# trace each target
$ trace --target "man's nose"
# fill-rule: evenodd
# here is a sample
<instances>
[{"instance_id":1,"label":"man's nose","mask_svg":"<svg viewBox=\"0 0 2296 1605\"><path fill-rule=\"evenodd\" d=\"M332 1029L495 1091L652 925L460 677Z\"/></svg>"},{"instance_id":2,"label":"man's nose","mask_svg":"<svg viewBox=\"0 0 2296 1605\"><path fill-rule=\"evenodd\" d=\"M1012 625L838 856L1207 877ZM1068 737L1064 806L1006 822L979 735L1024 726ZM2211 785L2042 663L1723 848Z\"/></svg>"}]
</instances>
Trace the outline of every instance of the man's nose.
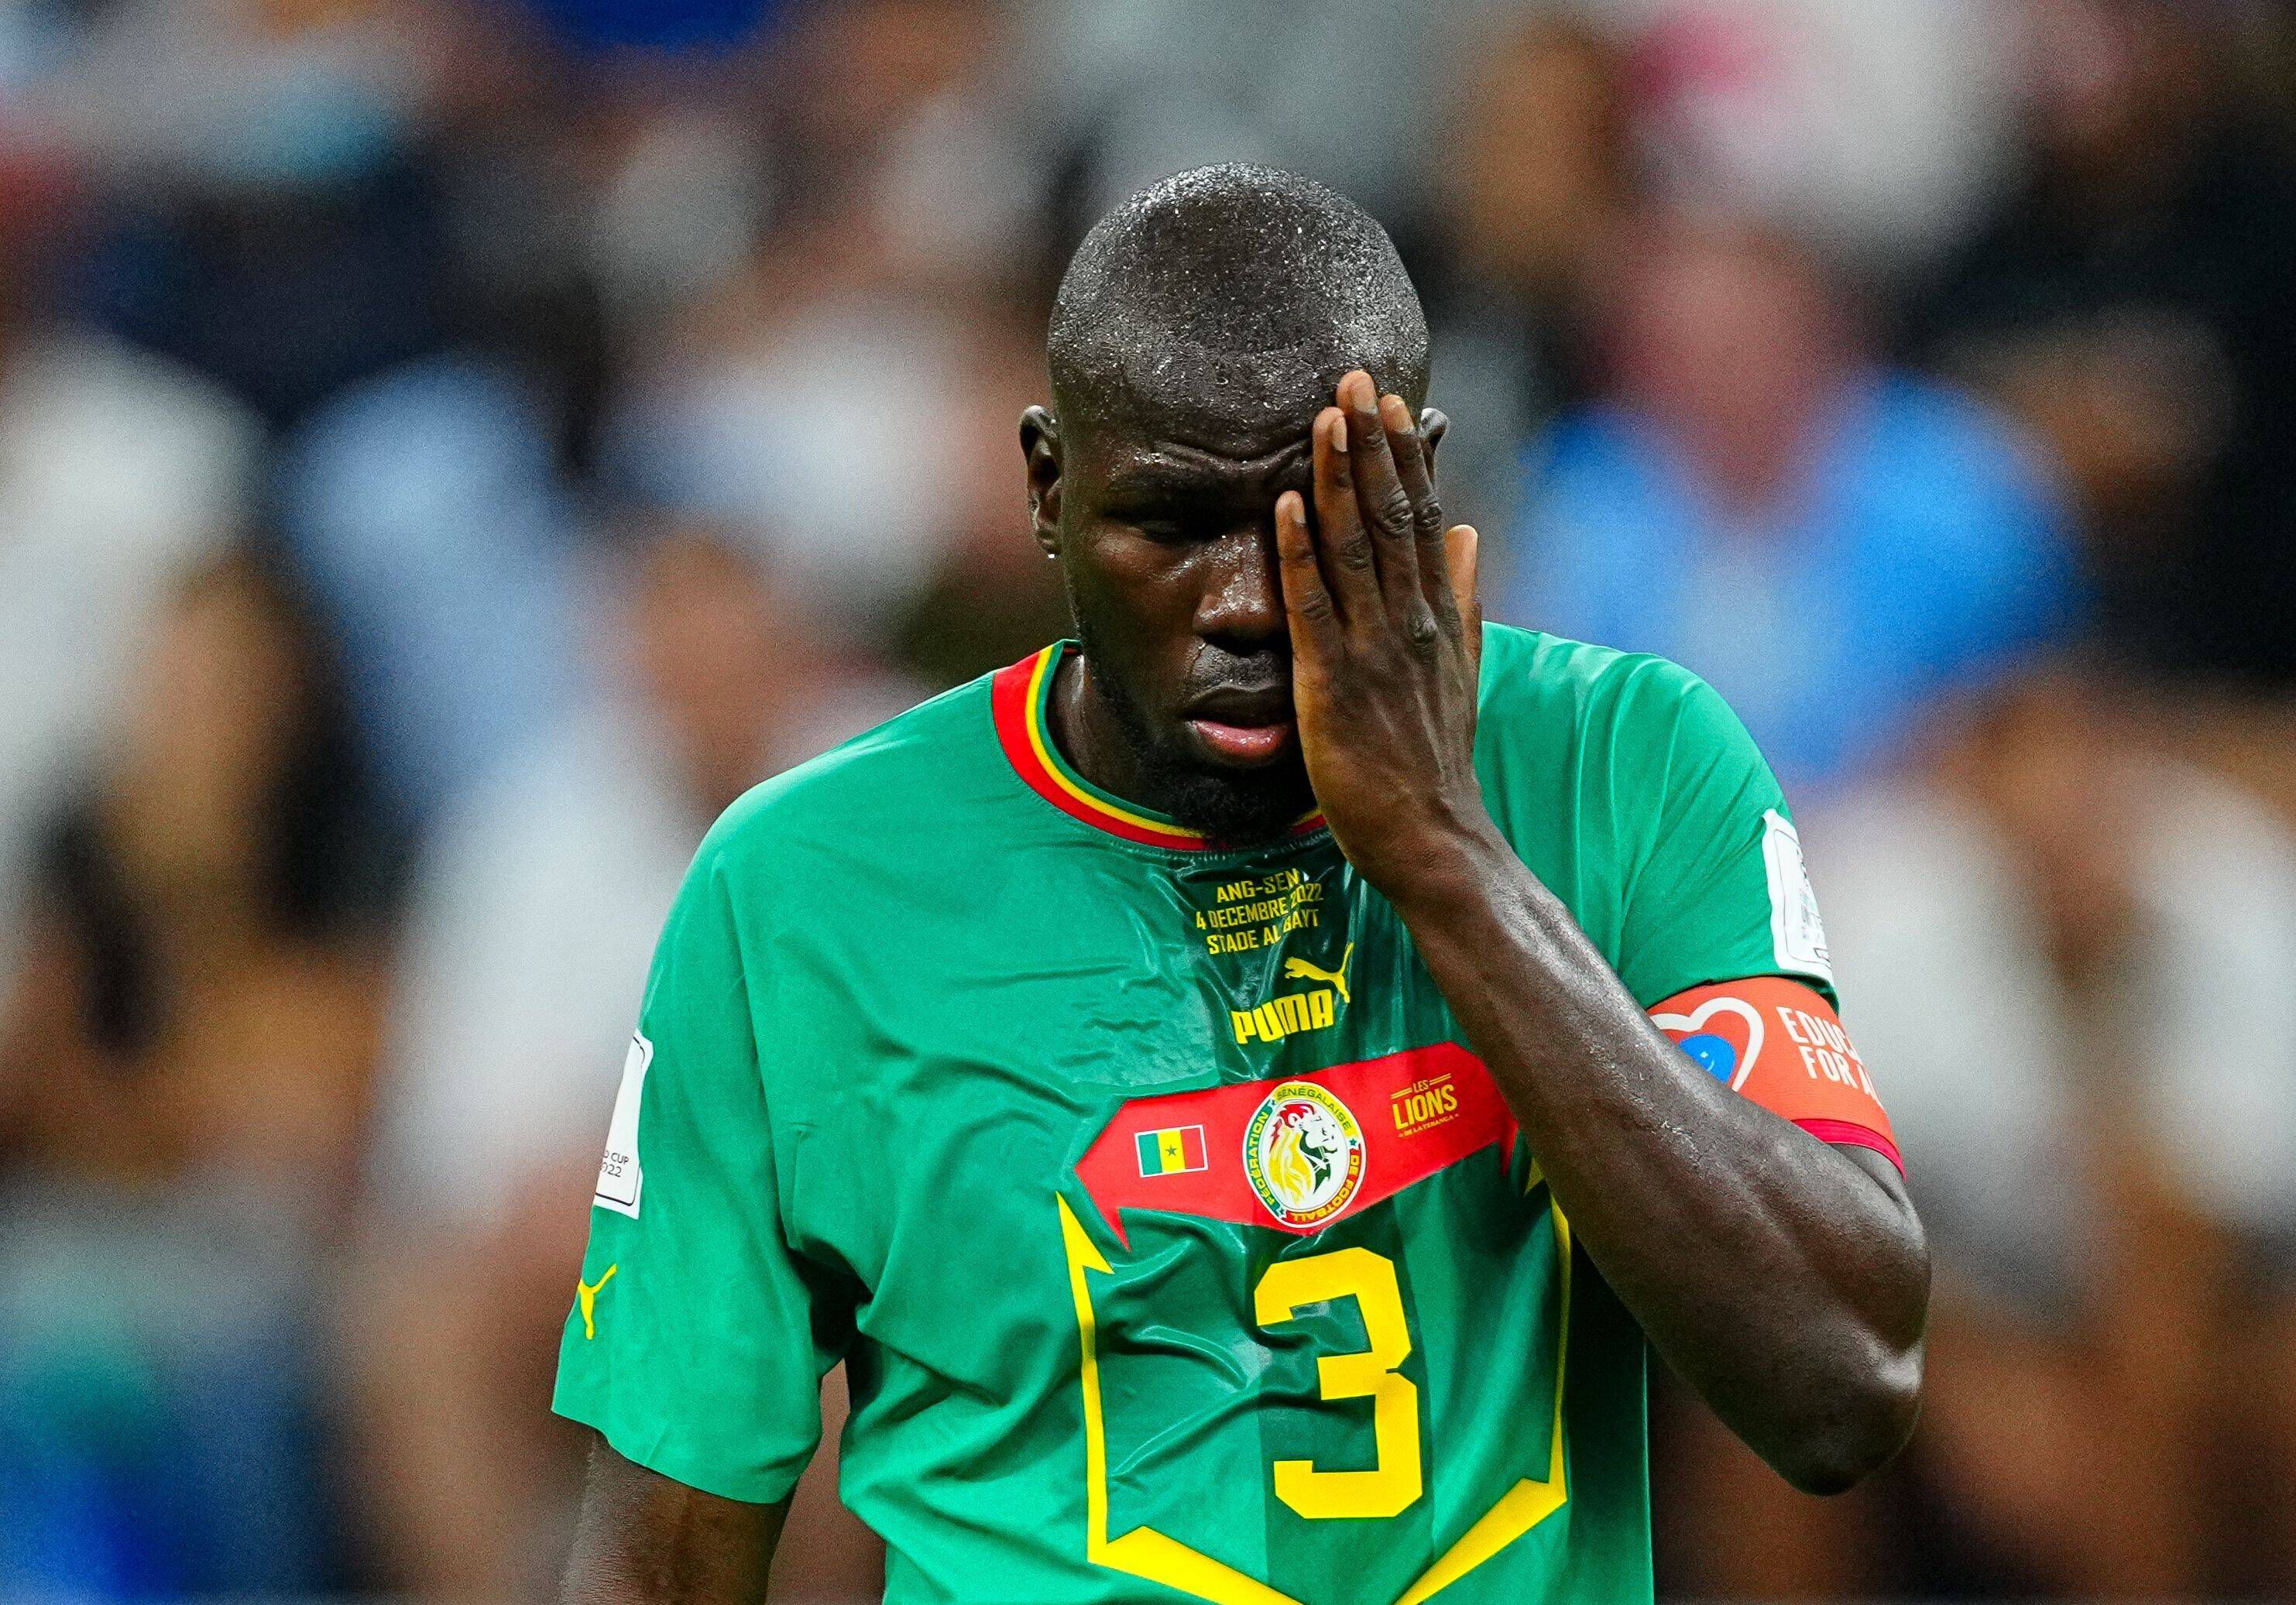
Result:
<instances>
[{"instance_id":1,"label":"man's nose","mask_svg":"<svg viewBox=\"0 0 2296 1605\"><path fill-rule=\"evenodd\" d=\"M1263 528L1247 527L1231 531L1205 548L1205 579L1199 598L1195 628L1201 638L1257 647L1287 634L1272 523Z\"/></svg>"}]
</instances>

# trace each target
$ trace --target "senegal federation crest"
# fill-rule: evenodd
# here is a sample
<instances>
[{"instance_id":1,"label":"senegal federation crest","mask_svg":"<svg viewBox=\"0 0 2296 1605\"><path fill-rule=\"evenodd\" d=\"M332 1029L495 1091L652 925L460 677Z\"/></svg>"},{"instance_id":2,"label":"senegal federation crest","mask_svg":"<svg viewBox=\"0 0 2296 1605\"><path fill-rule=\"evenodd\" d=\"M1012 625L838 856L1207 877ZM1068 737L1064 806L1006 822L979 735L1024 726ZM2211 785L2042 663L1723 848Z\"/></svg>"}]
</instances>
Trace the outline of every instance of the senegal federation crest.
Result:
<instances>
[{"instance_id":1,"label":"senegal federation crest","mask_svg":"<svg viewBox=\"0 0 2296 1605\"><path fill-rule=\"evenodd\" d=\"M1365 1147L1361 1129L1347 1105L1323 1086L1308 1081L1285 1081L1274 1087L1250 1118L1243 1143L1244 1167L1253 1191L1276 1219L1293 1228L1309 1227L1343 1209L1360 1187L1364 1175Z\"/></svg>"}]
</instances>

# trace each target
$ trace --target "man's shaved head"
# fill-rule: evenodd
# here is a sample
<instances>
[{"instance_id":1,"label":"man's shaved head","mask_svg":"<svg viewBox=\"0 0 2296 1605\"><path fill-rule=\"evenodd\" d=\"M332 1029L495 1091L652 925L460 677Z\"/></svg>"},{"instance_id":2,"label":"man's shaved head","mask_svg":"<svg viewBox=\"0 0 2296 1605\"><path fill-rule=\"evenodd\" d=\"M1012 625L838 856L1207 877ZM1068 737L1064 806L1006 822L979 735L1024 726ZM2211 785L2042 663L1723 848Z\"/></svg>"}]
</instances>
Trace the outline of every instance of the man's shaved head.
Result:
<instances>
[{"instance_id":1,"label":"man's shaved head","mask_svg":"<svg viewBox=\"0 0 2296 1605\"><path fill-rule=\"evenodd\" d=\"M1193 423L1202 414L1239 436L1303 425L1347 370L1360 365L1415 407L1424 399L1429 360L1428 326L1415 291L1385 230L1363 209L1315 181L1271 167L1236 163L1190 169L1138 192L1096 222L1078 248L1061 282L1050 327L1048 355L1056 411L1070 430L1106 422Z\"/></svg>"}]
</instances>

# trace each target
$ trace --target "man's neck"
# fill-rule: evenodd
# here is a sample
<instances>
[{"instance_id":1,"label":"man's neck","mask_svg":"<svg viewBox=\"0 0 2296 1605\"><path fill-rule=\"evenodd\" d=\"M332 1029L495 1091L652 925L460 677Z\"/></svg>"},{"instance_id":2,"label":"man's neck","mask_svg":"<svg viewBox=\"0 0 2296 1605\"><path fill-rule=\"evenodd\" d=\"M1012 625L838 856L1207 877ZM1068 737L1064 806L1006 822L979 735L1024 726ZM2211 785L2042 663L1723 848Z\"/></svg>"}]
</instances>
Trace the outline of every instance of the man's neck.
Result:
<instances>
[{"instance_id":1,"label":"man's neck","mask_svg":"<svg viewBox=\"0 0 2296 1605\"><path fill-rule=\"evenodd\" d=\"M1048 733L1062 755L1086 781L1124 800L1151 807L1156 805L1144 795L1137 754L1092 674L1081 651L1064 653L1056 665L1049 706Z\"/></svg>"}]
</instances>

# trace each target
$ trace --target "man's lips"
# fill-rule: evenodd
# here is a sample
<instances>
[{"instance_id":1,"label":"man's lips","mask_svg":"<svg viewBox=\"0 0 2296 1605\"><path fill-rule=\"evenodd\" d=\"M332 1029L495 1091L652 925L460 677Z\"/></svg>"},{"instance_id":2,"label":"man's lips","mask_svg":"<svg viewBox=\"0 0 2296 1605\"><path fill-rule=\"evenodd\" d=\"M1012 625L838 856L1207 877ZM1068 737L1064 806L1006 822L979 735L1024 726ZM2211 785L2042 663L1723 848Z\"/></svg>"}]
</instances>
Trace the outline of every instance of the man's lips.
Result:
<instances>
[{"instance_id":1,"label":"man's lips","mask_svg":"<svg viewBox=\"0 0 2296 1605\"><path fill-rule=\"evenodd\" d=\"M1229 764L1246 765L1263 763L1281 754L1295 737L1295 725L1292 720L1258 725L1239 725L1204 717L1190 717L1186 722L1198 739L1216 757Z\"/></svg>"},{"instance_id":2,"label":"man's lips","mask_svg":"<svg viewBox=\"0 0 2296 1605\"><path fill-rule=\"evenodd\" d=\"M1209 755L1224 763L1237 765L1260 764L1279 756L1297 737L1294 713L1287 690L1272 689L1259 692L1221 691L1199 699L1187 708L1184 720Z\"/></svg>"}]
</instances>

